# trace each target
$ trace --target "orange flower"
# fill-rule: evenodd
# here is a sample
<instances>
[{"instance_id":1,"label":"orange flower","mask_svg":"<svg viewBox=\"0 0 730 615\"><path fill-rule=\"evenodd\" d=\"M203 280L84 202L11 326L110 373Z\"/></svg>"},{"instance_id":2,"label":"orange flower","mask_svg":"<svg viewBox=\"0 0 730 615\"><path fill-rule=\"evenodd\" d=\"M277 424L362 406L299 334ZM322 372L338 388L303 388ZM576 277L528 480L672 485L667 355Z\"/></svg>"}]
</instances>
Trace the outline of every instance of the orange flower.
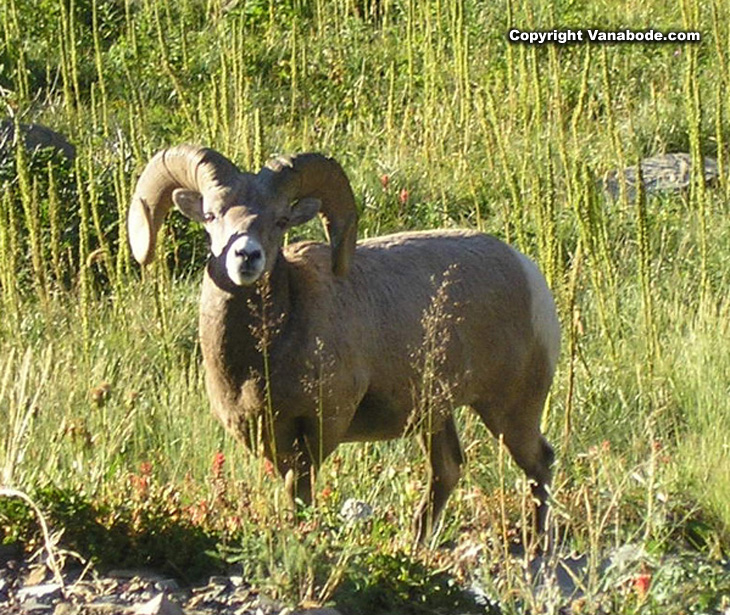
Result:
<instances>
[{"instance_id":1,"label":"orange flower","mask_svg":"<svg viewBox=\"0 0 730 615\"><path fill-rule=\"evenodd\" d=\"M633 588L634 590L640 598L644 598L648 593L650 587L651 581L651 575L648 573L642 573L633 578Z\"/></svg>"},{"instance_id":2,"label":"orange flower","mask_svg":"<svg viewBox=\"0 0 730 615\"><path fill-rule=\"evenodd\" d=\"M212 464L212 473L213 477L217 479L221 478L224 464L225 464L225 456L223 452L219 451L215 453Z\"/></svg>"},{"instance_id":3,"label":"orange flower","mask_svg":"<svg viewBox=\"0 0 730 615\"><path fill-rule=\"evenodd\" d=\"M383 189L386 190L388 189L390 179L388 174L383 174L380 179Z\"/></svg>"},{"instance_id":4,"label":"orange flower","mask_svg":"<svg viewBox=\"0 0 730 615\"><path fill-rule=\"evenodd\" d=\"M404 188L400 191L399 198L400 202L403 206L404 205L408 202L409 196L409 191L405 188Z\"/></svg>"},{"instance_id":5,"label":"orange flower","mask_svg":"<svg viewBox=\"0 0 730 615\"><path fill-rule=\"evenodd\" d=\"M209 514L209 506L207 501L203 499L196 504L193 504L188 507L188 512L191 522L195 525L202 525L206 521Z\"/></svg>"},{"instance_id":6,"label":"orange flower","mask_svg":"<svg viewBox=\"0 0 730 615\"><path fill-rule=\"evenodd\" d=\"M147 499L149 492L149 475L143 475L131 474L130 479L131 485L134 493L133 494L136 499L141 501Z\"/></svg>"}]
</instances>

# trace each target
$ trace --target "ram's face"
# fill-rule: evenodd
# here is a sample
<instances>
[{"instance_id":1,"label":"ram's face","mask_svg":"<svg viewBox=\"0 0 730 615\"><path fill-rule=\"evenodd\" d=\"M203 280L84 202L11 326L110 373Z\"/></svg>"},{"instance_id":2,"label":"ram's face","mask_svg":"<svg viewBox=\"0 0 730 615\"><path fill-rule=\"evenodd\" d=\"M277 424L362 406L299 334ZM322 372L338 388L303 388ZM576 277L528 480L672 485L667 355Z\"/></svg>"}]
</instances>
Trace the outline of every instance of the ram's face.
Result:
<instances>
[{"instance_id":1,"label":"ram's face","mask_svg":"<svg viewBox=\"0 0 730 615\"><path fill-rule=\"evenodd\" d=\"M272 271L286 231L293 226L304 223L319 212L320 200L311 198L301 199L292 206L283 196L265 194L251 177L244 177L237 187L223 189L213 194L205 195L190 190L178 189L173 192L173 201L186 216L203 224L210 238L210 247L212 255L219 263L229 279L236 286L249 286L255 284L265 272Z\"/></svg>"}]
</instances>

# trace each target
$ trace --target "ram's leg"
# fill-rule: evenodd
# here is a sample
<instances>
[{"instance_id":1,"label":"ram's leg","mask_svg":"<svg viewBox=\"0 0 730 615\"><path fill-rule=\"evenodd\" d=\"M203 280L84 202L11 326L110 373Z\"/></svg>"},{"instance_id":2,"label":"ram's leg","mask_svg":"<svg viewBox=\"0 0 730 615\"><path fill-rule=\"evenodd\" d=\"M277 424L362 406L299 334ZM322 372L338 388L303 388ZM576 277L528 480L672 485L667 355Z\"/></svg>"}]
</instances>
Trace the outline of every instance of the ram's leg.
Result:
<instances>
[{"instance_id":1,"label":"ram's leg","mask_svg":"<svg viewBox=\"0 0 730 615\"><path fill-rule=\"evenodd\" d=\"M299 420L278 420L273 427L267 424L260 434L261 441L266 459L270 461L284 480L285 489L293 508L298 500L307 505L311 504L312 496L313 464L304 444L304 440Z\"/></svg>"},{"instance_id":2,"label":"ram's leg","mask_svg":"<svg viewBox=\"0 0 730 615\"><path fill-rule=\"evenodd\" d=\"M301 417L286 423L277 424L277 436L276 465L285 481L285 486L292 503L299 501L306 506L313 504L313 489L318 471L321 465L337 446L341 439L340 433L331 429L324 429L317 420Z\"/></svg>"},{"instance_id":3,"label":"ram's leg","mask_svg":"<svg viewBox=\"0 0 730 615\"><path fill-rule=\"evenodd\" d=\"M516 435L512 432L505 433L504 441L515 461L523 470L531 483L531 491L536 503L535 529L539 535L544 532L547 518L549 497L549 487L551 480L551 469L554 459L553 449L541 433L537 430Z\"/></svg>"},{"instance_id":4,"label":"ram's leg","mask_svg":"<svg viewBox=\"0 0 730 615\"><path fill-rule=\"evenodd\" d=\"M502 412L495 412L495 408L490 408L485 405L475 404L474 408L495 437L502 438L513 459L531 481L531 490L536 502L536 529L539 534L544 531L548 508L548 491L551 479L551 469L554 459L554 451L540 431L539 425L544 399L515 407Z\"/></svg>"},{"instance_id":5,"label":"ram's leg","mask_svg":"<svg viewBox=\"0 0 730 615\"><path fill-rule=\"evenodd\" d=\"M301 456L293 459L288 458L280 462L280 471L284 478L286 492L291 502L294 507L299 502L306 506L311 505L313 499L312 495L314 482L316 478L316 471L313 464L305 457Z\"/></svg>"},{"instance_id":6,"label":"ram's leg","mask_svg":"<svg viewBox=\"0 0 730 615\"><path fill-rule=\"evenodd\" d=\"M429 461L428 468L429 487L419 507L416 519L416 533L419 543L423 543L430 537L449 496L459 480L461 469L464 459L453 417L450 416L445 422L443 427L439 432L432 434L423 434L419 435L419 441Z\"/></svg>"}]
</instances>

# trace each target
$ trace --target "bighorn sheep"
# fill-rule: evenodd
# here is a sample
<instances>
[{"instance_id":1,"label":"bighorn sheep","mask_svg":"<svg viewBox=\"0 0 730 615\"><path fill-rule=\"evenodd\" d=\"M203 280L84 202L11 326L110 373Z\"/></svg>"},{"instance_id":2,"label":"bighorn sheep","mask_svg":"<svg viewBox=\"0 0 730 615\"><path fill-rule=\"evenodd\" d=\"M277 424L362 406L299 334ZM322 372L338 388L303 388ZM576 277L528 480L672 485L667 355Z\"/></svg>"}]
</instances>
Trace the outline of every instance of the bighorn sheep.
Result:
<instances>
[{"instance_id":1,"label":"bighorn sheep","mask_svg":"<svg viewBox=\"0 0 730 615\"><path fill-rule=\"evenodd\" d=\"M538 526L543 524L553 451L540 432L540 417L555 370L561 340L554 302L545 281L532 261L496 238L473 231L404 232L356 243L357 211L349 181L337 161L312 152L275 160L256 174L244 173L218 152L185 144L156 153L140 176L129 212L128 227L133 256L143 265L154 259L156 235L173 203L188 217L203 224L210 237L210 255L203 278L199 328L208 395L214 412L230 433L254 447L255 423L263 436L263 451L285 479L289 496L311 503L313 473L341 442L393 439L415 430L428 456L430 487L416 515L419 540L429 535L459 477L464 460L451 409L471 405L494 435L501 436L516 462L533 482L533 492L538 502ZM427 420L417 391L424 376L412 356L424 343L423 318L436 299L443 276L449 276L443 299L446 334L437 349L437 394L430 400ZM318 212L323 216L330 243L301 242L282 247L285 231L314 217ZM271 331L262 345L262 311L272 317Z\"/></svg>"}]
</instances>

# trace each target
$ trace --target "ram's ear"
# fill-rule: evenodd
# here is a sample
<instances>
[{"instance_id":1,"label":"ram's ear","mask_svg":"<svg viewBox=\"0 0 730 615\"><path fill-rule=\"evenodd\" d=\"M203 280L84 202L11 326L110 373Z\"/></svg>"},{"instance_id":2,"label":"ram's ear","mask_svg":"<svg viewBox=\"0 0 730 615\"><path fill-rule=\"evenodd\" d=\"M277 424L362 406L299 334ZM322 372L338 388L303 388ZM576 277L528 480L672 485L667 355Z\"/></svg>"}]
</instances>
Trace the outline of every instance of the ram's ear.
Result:
<instances>
[{"instance_id":1,"label":"ram's ear","mask_svg":"<svg viewBox=\"0 0 730 615\"><path fill-rule=\"evenodd\" d=\"M193 190L178 188L173 191L172 195L172 199L175 205L184 215L190 219L200 223L204 223L203 206L203 196L198 192Z\"/></svg>"},{"instance_id":2,"label":"ram's ear","mask_svg":"<svg viewBox=\"0 0 730 615\"><path fill-rule=\"evenodd\" d=\"M291 207L288 225L288 227L292 227L304 224L313 218L319 213L321 206L321 200L314 197L306 197L300 199Z\"/></svg>"}]
</instances>

